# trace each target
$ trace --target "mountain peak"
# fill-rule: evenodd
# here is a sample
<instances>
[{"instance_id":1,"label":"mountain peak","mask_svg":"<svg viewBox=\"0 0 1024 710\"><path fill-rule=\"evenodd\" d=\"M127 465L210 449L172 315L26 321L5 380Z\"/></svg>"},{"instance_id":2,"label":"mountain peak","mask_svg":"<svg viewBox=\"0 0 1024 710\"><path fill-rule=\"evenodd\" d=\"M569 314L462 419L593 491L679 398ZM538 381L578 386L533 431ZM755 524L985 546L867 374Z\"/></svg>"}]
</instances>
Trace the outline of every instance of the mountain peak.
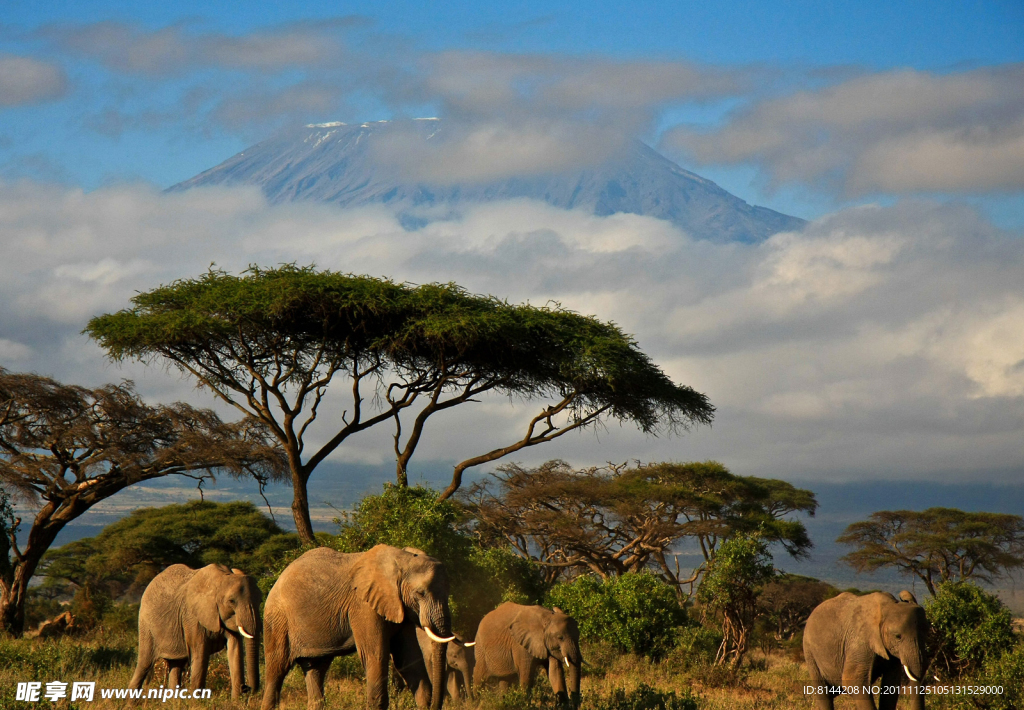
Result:
<instances>
[{"instance_id":1,"label":"mountain peak","mask_svg":"<svg viewBox=\"0 0 1024 710\"><path fill-rule=\"evenodd\" d=\"M436 116L408 120L367 122L360 124L333 122L310 124L287 131L251 147L211 169L170 188L173 192L203 185L258 185L270 201L315 200L350 206L378 203L393 204L401 210L425 205L491 201L521 198L536 199L564 209L584 209L598 215L630 213L667 220L695 238L716 241L759 241L775 233L802 228L804 221L763 207L752 206L711 181L683 168L640 141L633 141L625 151L598 164L555 173L453 183L406 176L392 161L384 160L382 148L399 135L417 149L448 126Z\"/></svg>"}]
</instances>

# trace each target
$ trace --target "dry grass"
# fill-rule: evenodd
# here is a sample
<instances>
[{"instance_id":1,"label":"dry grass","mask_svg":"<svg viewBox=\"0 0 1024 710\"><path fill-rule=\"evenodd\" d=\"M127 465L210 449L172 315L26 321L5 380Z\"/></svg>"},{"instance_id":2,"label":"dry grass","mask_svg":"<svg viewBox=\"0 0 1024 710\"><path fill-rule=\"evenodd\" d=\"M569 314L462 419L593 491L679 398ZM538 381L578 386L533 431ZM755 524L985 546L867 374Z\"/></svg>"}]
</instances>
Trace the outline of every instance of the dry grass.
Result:
<instances>
[{"instance_id":1,"label":"dry grass","mask_svg":"<svg viewBox=\"0 0 1024 710\"><path fill-rule=\"evenodd\" d=\"M609 696L617 688L631 690L643 683L662 691L691 692L700 698L700 710L772 710L813 708L813 699L802 694L808 678L802 665L779 651L768 655L752 652L748 666L740 673L688 662L685 658L671 657L657 664L631 655L620 655L605 646L584 646L589 665L585 666L582 687L585 707ZM126 687L135 668L135 638L133 634L98 632L84 638L53 640L0 639L0 708L50 707L80 710L99 708L201 708L209 710L258 710L262 694L239 701L230 701L228 672L223 652L212 659L208 685L213 691L210 701L145 700L132 705L125 701L102 701L98 695L93 703L26 704L14 701L17 682L95 680L100 687ZM356 658L336 659L326 685L327 709L360 710L364 707L364 687ZM538 688L531 703L520 694L502 699L495 690L486 692L478 703L446 703L446 707L486 710L511 710L548 706L551 693ZM303 710L306 706L305 686L301 673L295 669L287 676L282 695L281 710ZM392 693L391 707L397 710L416 710L410 693ZM148 687L158 687L163 670L158 663ZM839 698L836 709L853 708L852 699ZM954 707L940 700L928 702L930 708Z\"/></svg>"}]
</instances>

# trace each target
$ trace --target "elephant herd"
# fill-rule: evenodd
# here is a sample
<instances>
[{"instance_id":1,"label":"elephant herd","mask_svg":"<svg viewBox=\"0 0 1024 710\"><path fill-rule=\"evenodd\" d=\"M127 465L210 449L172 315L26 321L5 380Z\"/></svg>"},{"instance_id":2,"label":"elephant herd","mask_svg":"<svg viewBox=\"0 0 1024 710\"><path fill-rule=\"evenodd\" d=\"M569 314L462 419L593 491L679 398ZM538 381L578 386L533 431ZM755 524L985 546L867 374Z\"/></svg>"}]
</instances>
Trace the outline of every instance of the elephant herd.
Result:
<instances>
[{"instance_id":1,"label":"elephant herd","mask_svg":"<svg viewBox=\"0 0 1024 710\"><path fill-rule=\"evenodd\" d=\"M259 645L263 638L266 677L261 710L277 708L284 677L297 664L305 677L308 709L324 708L324 679L334 657L357 653L365 671L367 708L387 708L389 671L394 665L396 685L411 690L419 707L440 710L446 691L457 699L464 692L471 696L483 683L494 679L502 689L515 682L529 688L538 670L546 673L560 703L579 706L581 659L577 622L559 609L504 603L482 618L474 642L464 642L451 632L448 579L442 563L419 550L379 545L366 552L346 554L325 547L309 550L285 568L267 596L262 622L259 613L262 597L254 580L239 570L213 564L197 571L180 564L169 567L154 578L142 596L139 617L139 658L130 687L140 689L158 658L167 661L169 686L180 684L185 666L189 665L189 688L204 688L210 655L227 647L232 697L259 690Z\"/></svg>"},{"instance_id":2,"label":"elephant herd","mask_svg":"<svg viewBox=\"0 0 1024 710\"><path fill-rule=\"evenodd\" d=\"M393 663L397 687L410 689L419 707L439 710L446 692L458 699L463 691L471 697L484 682L496 679L502 691L514 682L529 688L538 671L545 672L561 704L579 705L582 660L577 622L559 609L504 603L482 618L473 642L465 642L452 634L448 604L449 586L443 564L420 550L379 545L366 552L347 554L324 548L311 549L286 567L268 594L262 621L259 612L262 597L254 579L235 569L213 564L197 571L177 564L156 575L143 594L139 615L139 655L131 687L140 689L157 658L167 661L169 686L179 685L187 664L191 689L204 687L210 654L227 649L232 698L259 690L259 645L263 637L266 674L262 710L277 708L285 675L297 664L305 676L308 709L324 707L324 678L334 658L356 652L365 670L367 707L387 708L389 671ZM909 694L912 709L925 708L921 686L927 665L925 614L909 591L897 598L881 592L859 596L846 592L822 603L810 614L804 630L803 647L819 710L831 710L839 688L880 687L879 709L894 710L900 692ZM871 692L850 693L859 709L875 709Z\"/></svg>"}]
</instances>

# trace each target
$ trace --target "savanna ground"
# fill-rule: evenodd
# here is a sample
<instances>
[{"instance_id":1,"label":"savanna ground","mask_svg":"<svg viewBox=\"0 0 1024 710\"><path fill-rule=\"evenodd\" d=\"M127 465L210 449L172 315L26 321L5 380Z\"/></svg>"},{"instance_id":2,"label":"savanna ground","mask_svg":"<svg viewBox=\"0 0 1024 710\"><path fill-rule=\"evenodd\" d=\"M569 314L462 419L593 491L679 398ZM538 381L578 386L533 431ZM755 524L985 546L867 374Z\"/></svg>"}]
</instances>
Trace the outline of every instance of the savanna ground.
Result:
<instances>
[{"instance_id":1,"label":"savanna ground","mask_svg":"<svg viewBox=\"0 0 1024 710\"><path fill-rule=\"evenodd\" d=\"M213 690L211 700L146 700L135 702L100 699L99 688L126 688L135 667L136 635L128 630L98 630L84 636L50 640L0 639L0 708L10 709L46 706L82 710L89 708L191 707L212 710L254 710L259 707L262 693L237 701L231 701L225 655L221 653L212 658L208 685ZM585 665L582 681L583 706L603 710L688 710L695 705L686 702L664 705L637 702L638 697L628 698L642 683L662 692L675 691L678 699L694 698L700 710L761 710L813 708L813 701L801 691L808 682L807 673L792 652L774 651L768 654L752 651L743 670L737 673L721 667L691 663L677 650L658 662L618 652L602 644L584 644ZM326 691L328 709L359 710L364 707L362 671L355 655L334 661ZM72 682L86 680L98 683L94 702L70 701L28 703L15 701L17 682L54 681ZM524 710L555 705L542 675L530 700L517 689L501 697L491 689L478 702L481 710ZM302 674L296 669L288 675L282 694L281 710L304 710L307 704ZM392 709L416 710L410 693L395 693L392 687ZM160 686L163 668L158 662L147 688ZM929 708L954 708L954 704L945 699L929 700ZM853 708L852 698L838 700L836 708ZM446 707L477 707L476 703L457 704L448 701ZM627 698L613 698L616 689L626 690Z\"/></svg>"}]
</instances>

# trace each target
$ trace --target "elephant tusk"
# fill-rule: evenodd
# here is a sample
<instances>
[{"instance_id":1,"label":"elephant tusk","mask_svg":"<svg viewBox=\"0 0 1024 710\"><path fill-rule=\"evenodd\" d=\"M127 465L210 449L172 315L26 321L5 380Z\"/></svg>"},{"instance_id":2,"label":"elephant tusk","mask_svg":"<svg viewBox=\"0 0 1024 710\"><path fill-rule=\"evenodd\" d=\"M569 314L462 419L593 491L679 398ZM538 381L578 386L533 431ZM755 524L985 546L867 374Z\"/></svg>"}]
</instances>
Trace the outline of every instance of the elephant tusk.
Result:
<instances>
[{"instance_id":1,"label":"elephant tusk","mask_svg":"<svg viewBox=\"0 0 1024 710\"><path fill-rule=\"evenodd\" d=\"M914 682L919 682L919 679L914 676L906 665L907 664L903 664L904 671L910 680Z\"/></svg>"},{"instance_id":2,"label":"elephant tusk","mask_svg":"<svg viewBox=\"0 0 1024 710\"><path fill-rule=\"evenodd\" d=\"M476 644L475 640L474 642L464 642L463 645L465 647L471 647L476 645Z\"/></svg>"},{"instance_id":3,"label":"elephant tusk","mask_svg":"<svg viewBox=\"0 0 1024 710\"><path fill-rule=\"evenodd\" d=\"M567 657L564 657L563 659L565 663L566 667L570 667L570 663Z\"/></svg>"},{"instance_id":4,"label":"elephant tusk","mask_svg":"<svg viewBox=\"0 0 1024 710\"><path fill-rule=\"evenodd\" d=\"M248 639L254 639L254 636L253 636L246 632L245 628L240 624L239 623L238 628L243 637L247 638Z\"/></svg>"},{"instance_id":5,"label":"elephant tusk","mask_svg":"<svg viewBox=\"0 0 1024 710\"><path fill-rule=\"evenodd\" d=\"M452 635L453 636L447 638L443 638L434 633L429 627L423 625L423 629L430 639L436 643L447 643L455 640L456 636Z\"/></svg>"}]
</instances>

